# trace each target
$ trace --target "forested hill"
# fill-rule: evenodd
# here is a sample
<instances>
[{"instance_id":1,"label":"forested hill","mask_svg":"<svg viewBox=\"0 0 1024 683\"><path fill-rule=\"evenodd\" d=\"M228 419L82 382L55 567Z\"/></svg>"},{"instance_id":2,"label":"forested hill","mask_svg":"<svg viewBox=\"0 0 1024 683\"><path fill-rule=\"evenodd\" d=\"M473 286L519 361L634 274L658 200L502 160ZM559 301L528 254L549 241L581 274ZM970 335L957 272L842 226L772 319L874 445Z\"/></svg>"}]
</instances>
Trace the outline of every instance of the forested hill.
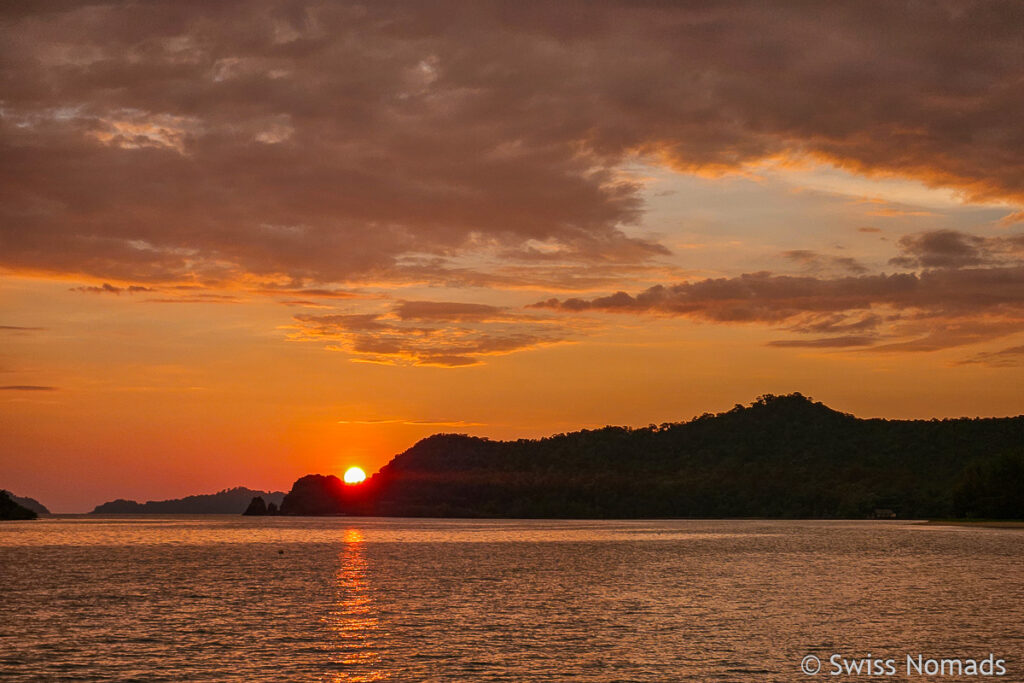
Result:
<instances>
[{"instance_id":1,"label":"forested hill","mask_svg":"<svg viewBox=\"0 0 1024 683\"><path fill-rule=\"evenodd\" d=\"M706 414L690 421L636 429L614 427L563 434L542 439L502 442L461 435L442 434L426 438L395 458L370 480L360 486L343 486L333 477L310 476L299 480L282 505L283 514L372 514L409 516L578 517L747 517L866 518L890 509L900 517L1024 518L1024 416L1011 418L957 419L917 421L854 418L797 394L765 397L717 415Z\"/></svg>"},{"instance_id":2,"label":"forested hill","mask_svg":"<svg viewBox=\"0 0 1024 683\"><path fill-rule=\"evenodd\" d=\"M284 492L269 492L254 490L242 487L221 490L217 493L195 495L182 498L142 503L131 500L120 499L101 504L94 509L91 514L241 514L256 495L279 505L284 497Z\"/></svg>"}]
</instances>

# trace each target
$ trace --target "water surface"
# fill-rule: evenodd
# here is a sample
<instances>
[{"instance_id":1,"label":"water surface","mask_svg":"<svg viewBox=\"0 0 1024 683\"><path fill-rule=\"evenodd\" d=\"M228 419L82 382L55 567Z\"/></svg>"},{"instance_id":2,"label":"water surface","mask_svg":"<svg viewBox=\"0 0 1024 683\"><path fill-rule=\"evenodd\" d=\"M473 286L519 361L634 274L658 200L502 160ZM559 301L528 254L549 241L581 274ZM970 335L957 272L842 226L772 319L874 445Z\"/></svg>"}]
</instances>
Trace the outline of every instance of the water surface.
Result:
<instances>
[{"instance_id":1,"label":"water surface","mask_svg":"<svg viewBox=\"0 0 1024 683\"><path fill-rule=\"evenodd\" d=\"M982 658L993 652L1007 660L1008 680L1024 680L1024 531L923 526L900 522L414 520L354 518L246 518L231 516L68 517L0 524L0 675L6 680L153 680L520 681L810 680L798 671L802 656L816 654L827 664L829 655L903 657L907 654Z\"/></svg>"}]
</instances>

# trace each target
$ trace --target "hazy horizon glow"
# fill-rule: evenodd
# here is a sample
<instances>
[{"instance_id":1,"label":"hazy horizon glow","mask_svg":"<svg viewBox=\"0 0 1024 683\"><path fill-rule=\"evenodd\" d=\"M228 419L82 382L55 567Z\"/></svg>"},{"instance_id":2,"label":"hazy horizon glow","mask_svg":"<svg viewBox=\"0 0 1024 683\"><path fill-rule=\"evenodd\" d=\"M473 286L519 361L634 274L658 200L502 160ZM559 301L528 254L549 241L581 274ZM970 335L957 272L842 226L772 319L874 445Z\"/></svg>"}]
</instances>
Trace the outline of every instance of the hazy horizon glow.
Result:
<instances>
[{"instance_id":1,"label":"hazy horizon glow","mask_svg":"<svg viewBox=\"0 0 1024 683\"><path fill-rule=\"evenodd\" d=\"M1024 16L1016 3L712 4L701 9L629 3L343 3L262 1L247 3L17 4L2 9L0 146L0 486L59 511L85 511L112 498L163 499L237 486L286 491L304 473L340 474L354 461L371 473L421 438L438 431L517 439L612 424L643 426L730 408L762 394L797 391L856 415L907 418L1016 415L1024 411L1024 64Z\"/></svg>"}]
</instances>

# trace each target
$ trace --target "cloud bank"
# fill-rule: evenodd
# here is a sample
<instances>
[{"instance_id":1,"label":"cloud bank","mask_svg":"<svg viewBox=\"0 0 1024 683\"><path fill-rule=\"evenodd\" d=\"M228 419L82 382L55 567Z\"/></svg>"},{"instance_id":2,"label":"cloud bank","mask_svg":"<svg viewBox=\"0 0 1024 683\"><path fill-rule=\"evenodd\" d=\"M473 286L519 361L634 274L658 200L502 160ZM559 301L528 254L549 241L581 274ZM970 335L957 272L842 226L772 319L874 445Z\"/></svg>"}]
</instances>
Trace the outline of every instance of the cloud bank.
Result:
<instances>
[{"instance_id":1,"label":"cloud bank","mask_svg":"<svg viewBox=\"0 0 1024 683\"><path fill-rule=\"evenodd\" d=\"M890 351L931 351L992 340L1024 332L1024 245L1020 237L985 238L944 230L906 236L900 240L902 252L892 263L927 266L915 272L837 276L794 276L762 272L651 287L634 295L623 291L591 299L547 299L531 307L576 314L588 311L676 316L718 323L758 323L783 327L802 334L831 336L774 341L773 346L832 348L862 347ZM1020 355L1013 349L979 356L976 362L1010 364ZM807 260L802 253L797 260Z\"/></svg>"},{"instance_id":2,"label":"cloud bank","mask_svg":"<svg viewBox=\"0 0 1024 683\"><path fill-rule=\"evenodd\" d=\"M571 324L558 323L536 316L522 315L489 305L428 301L402 301L393 306L390 311L379 313L350 313L323 315L296 315L292 339L303 341L326 341L329 349L347 352L357 361L396 365L461 367L481 364L487 356L502 355L567 341L571 338Z\"/></svg>"},{"instance_id":3,"label":"cloud bank","mask_svg":"<svg viewBox=\"0 0 1024 683\"><path fill-rule=\"evenodd\" d=\"M453 268L452 258L487 253L519 266L518 282L555 263L612 266L646 263L667 253L665 247L635 231L643 213L639 184L620 171L636 155L683 172L717 174L765 160L812 157L855 172L913 178L959 190L969 197L1024 202L1024 91L1021 87L1024 18L1015 2L708 3L697 7L667 3L343 2L271 1L200 3L155 0L147 3L7 3L0 26L0 266L20 272L71 273L116 283L221 282L243 279L294 285L334 282L479 281L481 270ZM729 285L781 290L829 288L825 282L749 279L644 295L670 308ZM896 299L932 288L909 280L869 278L844 284ZM707 315L743 315L739 307L722 306ZM769 316L774 304L750 312Z\"/></svg>"}]
</instances>

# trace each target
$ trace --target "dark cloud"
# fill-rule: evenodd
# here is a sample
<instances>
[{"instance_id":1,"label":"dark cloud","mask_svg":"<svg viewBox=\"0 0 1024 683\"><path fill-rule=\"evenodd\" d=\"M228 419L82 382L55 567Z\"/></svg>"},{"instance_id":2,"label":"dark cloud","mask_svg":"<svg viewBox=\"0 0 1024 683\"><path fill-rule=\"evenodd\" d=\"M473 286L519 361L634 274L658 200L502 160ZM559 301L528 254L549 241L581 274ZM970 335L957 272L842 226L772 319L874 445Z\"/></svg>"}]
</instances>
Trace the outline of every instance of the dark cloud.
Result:
<instances>
[{"instance_id":1,"label":"dark cloud","mask_svg":"<svg viewBox=\"0 0 1024 683\"><path fill-rule=\"evenodd\" d=\"M671 285L656 285L634 296L621 291L612 295L588 300L572 298L561 301L553 299L537 303L534 307L576 312L594 310L613 312L636 312L691 316L719 322L782 322L808 312L827 313L869 308L873 303L889 303L909 300L920 295L921 279L913 274L873 275L825 279L811 276L790 276L759 272L731 278L708 279Z\"/></svg>"},{"instance_id":2,"label":"dark cloud","mask_svg":"<svg viewBox=\"0 0 1024 683\"><path fill-rule=\"evenodd\" d=\"M1024 234L1008 237L983 237L950 230L937 230L902 237L898 243L904 254L890 260L891 264L903 267L942 268L961 268L998 263L1024 255Z\"/></svg>"},{"instance_id":3,"label":"dark cloud","mask_svg":"<svg viewBox=\"0 0 1024 683\"><path fill-rule=\"evenodd\" d=\"M906 254L889 260L891 264L906 267L942 268L946 267L957 268L980 265L988 261L983 255L984 238L949 230L941 230L913 236L907 236L900 239L899 244Z\"/></svg>"},{"instance_id":4,"label":"dark cloud","mask_svg":"<svg viewBox=\"0 0 1024 683\"><path fill-rule=\"evenodd\" d=\"M998 268L926 271L920 274L906 273L827 278L776 275L765 272L745 274L732 278L709 279L666 286L656 285L634 296L623 292L590 300L572 298L564 300L552 299L537 303L533 307L575 312L593 310L612 312L652 313L691 316L719 322L780 322L808 313L829 313L864 310L874 305L887 305L897 309L924 309L950 315L982 310L1017 309L1024 305L1024 265Z\"/></svg>"},{"instance_id":5,"label":"dark cloud","mask_svg":"<svg viewBox=\"0 0 1024 683\"><path fill-rule=\"evenodd\" d=\"M0 331L15 333L25 333L32 332L43 331L47 328L39 327L20 326L4 325L0 325Z\"/></svg>"},{"instance_id":6,"label":"dark cloud","mask_svg":"<svg viewBox=\"0 0 1024 683\"><path fill-rule=\"evenodd\" d=\"M295 316L297 331L292 339L329 341L328 348L352 354L355 360L388 364L404 364L455 367L481 364L486 356L507 354L567 340L570 335L567 324L555 325L541 318L506 314L496 307L460 303L416 301L398 303L390 312Z\"/></svg>"},{"instance_id":7,"label":"dark cloud","mask_svg":"<svg viewBox=\"0 0 1024 683\"><path fill-rule=\"evenodd\" d=\"M7 385L5 386L0 386L0 391L54 391L58 388L52 386L32 385Z\"/></svg>"},{"instance_id":8,"label":"dark cloud","mask_svg":"<svg viewBox=\"0 0 1024 683\"><path fill-rule=\"evenodd\" d=\"M117 294L124 292L130 293L145 292L152 292L157 290L152 288L138 285L132 285L125 287L120 287L112 285L108 283L104 283L100 286L82 286L71 288L71 291L86 293L95 293L102 294L106 293Z\"/></svg>"},{"instance_id":9,"label":"dark cloud","mask_svg":"<svg viewBox=\"0 0 1024 683\"><path fill-rule=\"evenodd\" d=\"M905 176L960 189L969 196L1024 199L1024 130L1019 124L1024 17L1015 2L708 3L698 7L668 3L340 2L251 2L191 3L167 0L142 3L6 3L0 25L0 265L17 270L77 273L119 282L220 281L250 276L307 282L380 281L415 277L402 258L420 254L441 260L429 273L440 280L451 258L486 251L521 264L527 278L532 264L638 264L665 253L664 246L624 232L642 213L638 186L617 171L635 153L683 171L715 173L762 159L801 153L851 170Z\"/></svg>"}]
</instances>

